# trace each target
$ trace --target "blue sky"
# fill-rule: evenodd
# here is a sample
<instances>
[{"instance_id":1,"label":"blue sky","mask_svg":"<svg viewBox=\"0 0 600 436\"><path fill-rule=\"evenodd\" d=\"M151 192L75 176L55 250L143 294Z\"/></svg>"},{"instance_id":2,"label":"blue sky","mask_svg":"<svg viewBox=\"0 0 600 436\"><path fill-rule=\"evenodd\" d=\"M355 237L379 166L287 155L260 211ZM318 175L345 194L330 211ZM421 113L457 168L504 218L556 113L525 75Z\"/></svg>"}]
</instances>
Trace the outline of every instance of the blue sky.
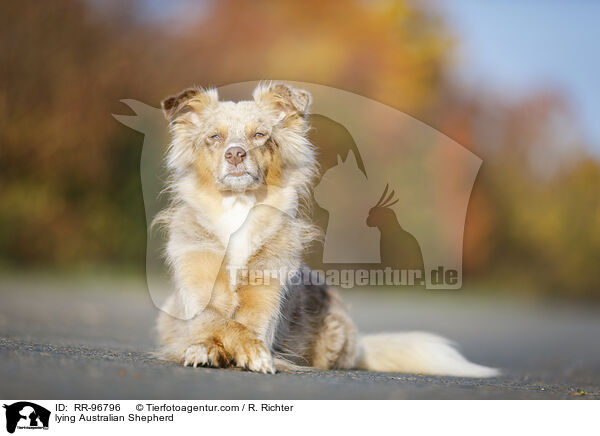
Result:
<instances>
[{"instance_id":1,"label":"blue sky","mask_svg":"<svg viewBox=\"0 0 600 436\"><path fill-rule=\"evenodd\" d=\"M600 156L600 89L598 82L600 72L600 0L432 0L459 38L457 51L460 58L454 76L470 85L499 89L506 96L518 96L536 88L555 88L564 95L580 123L585 138L594 151ZM210 1L182 0L172 3L166 3L160 0L141 0L149 17L165 19L170 17L193 16L199 13L205 13L210 7Z\"/></svg>"},{"instance_id":2,"label":"blue sky","mask_svg":"<svg viewBox=\"0 0 600 436\"><path fill-rule=\"evenodd\" d=\"M466 82L484 86L497 87L510 94L523 93L535 88L550 87L562 91L574 112L580 119L586 138L596 153L600 155L600 1L588 0L505 0L501 1L461 0L440 0L439 5L450 26L460 39L458 54L464 62L459 63L455 75Z\"/></svg>"}]
</instances>

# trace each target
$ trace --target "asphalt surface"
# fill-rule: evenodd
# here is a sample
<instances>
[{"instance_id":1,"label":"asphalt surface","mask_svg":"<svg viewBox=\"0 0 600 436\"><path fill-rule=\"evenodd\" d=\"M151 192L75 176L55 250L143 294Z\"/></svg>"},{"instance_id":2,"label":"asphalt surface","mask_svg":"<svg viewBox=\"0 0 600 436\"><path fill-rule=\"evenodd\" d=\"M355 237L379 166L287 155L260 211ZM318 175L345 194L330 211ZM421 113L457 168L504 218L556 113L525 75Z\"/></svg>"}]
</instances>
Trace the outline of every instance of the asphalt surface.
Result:
<instances>
[{"instance_id":1,"label":"asphalt surface","mask_svg":"<svg viewBox=\"0 0 600 436\"><path fill-rule=\"evenodd\" d=\"M266 375L242 371L184 367L155 359L151 353L154 347L153 326L157 311L149 297L143 281L96 278L60 280L55 277L0 277L0 398L5 399L551 399L600 399L600 306L542 303L522 299L480 296L476 291L418 292L342 292L361 332L413 330L427 330L442 334L457 342L466 356L479 363L502 368L503 375L492 379L477 379L352 371L307 371Z\"/></svg>"}]
</instances>

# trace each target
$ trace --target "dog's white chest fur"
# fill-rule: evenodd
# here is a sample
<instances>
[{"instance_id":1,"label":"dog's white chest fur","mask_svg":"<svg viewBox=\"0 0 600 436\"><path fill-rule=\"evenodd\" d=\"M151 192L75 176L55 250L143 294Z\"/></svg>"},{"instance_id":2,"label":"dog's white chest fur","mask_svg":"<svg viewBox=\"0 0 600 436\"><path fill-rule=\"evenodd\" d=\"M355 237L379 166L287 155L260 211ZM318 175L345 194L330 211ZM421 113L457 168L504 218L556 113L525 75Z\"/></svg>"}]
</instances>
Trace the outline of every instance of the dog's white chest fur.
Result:
<instances>
[{"instance_id":1,"label":"dog's white chest fur","mask_svg":"<svg viewBox=\"0 0 600 436\"><path fill-rule=\"evenodd\" d=\"M238 196L232 196L224 198L222 201L224 212L222 216L219 225L221 229L221 233L228 239L231 235L239 229L245 221L250 211L255 204L255 199L253 196L245 195Z\"/></svg>"},{"instance_id":2,"label":"dog's white chest fur","mask_svg":"<svg viewBox=\"0 0 600 436\"><path fill-rule=\"evenodd\" d=\"M240 268L245 266L249 258L253 254L253 249L250 235L244 224L251 210L256 205L256 200L254 196L250 195L239 195L224 198L222 202L224 211L219 224L222 233L224 237L224 241L228 241L227 251L230 266Z\"/></svg>"}]
</instances>

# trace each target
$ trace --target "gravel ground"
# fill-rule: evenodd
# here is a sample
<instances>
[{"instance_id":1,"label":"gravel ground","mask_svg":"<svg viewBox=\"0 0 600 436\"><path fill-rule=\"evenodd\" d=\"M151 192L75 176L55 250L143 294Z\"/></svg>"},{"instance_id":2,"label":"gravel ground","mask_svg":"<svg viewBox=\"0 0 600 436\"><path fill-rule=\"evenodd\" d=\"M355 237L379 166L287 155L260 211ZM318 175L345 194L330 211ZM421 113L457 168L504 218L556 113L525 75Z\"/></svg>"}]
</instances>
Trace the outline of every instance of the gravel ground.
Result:
<instances>
[{"instance_id":1,"label":"gravel ground","mask_svg":"<svg viewBox=\"0 0 600 436\"><path fill-rule=\"evenodd\" d=\"M477 291L408 293L402 291L379 293L368 291L343 293L361 332L412 330L426 330L440 333L456 341L466 356L479 363L502 368L504 375L490 379L476 379L352 371L307 371L266 375L236 370L186 368L152 358L153 324L157 312L142 283L132 280L97 279L63 280L36 277L0 277L0 397L7 399L594 399L600 398L600 307L542 303L531 301L478 296Z\"/></svg>"}]
</instances>

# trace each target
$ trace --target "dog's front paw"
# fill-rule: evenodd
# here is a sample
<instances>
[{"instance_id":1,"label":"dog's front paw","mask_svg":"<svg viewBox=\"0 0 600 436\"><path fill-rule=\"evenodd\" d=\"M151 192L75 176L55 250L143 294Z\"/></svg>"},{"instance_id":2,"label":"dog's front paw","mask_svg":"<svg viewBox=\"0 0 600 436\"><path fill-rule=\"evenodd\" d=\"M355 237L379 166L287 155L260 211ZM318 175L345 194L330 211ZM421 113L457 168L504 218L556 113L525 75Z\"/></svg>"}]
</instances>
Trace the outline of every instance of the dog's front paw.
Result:
<instances>
[{"instance_id":1,"label":"dog's front paw","mask_svg":"<svg viewBox=\"0 0 600 436\"><path fill-rule=\"evenodd\" d=\"M230 360L222 345L215 341L209 341L189 346L185 351L181 359L183 366L191 366L195 367L202 366L225 367L230 365Z\"/></svg>"},{"instance_id":2,"label":"dog's front paw","mask_svg":"<svg viewBox=\"0 0 600 436\"><path fill-rule=\"evenodd\" d=\"M276 371L274 363L271 354L261 341L257 340L253 340L239 345L235 351L233 358L235 366L256 372L269 373L274 374Z\"/></svg>"}]
</instances>

